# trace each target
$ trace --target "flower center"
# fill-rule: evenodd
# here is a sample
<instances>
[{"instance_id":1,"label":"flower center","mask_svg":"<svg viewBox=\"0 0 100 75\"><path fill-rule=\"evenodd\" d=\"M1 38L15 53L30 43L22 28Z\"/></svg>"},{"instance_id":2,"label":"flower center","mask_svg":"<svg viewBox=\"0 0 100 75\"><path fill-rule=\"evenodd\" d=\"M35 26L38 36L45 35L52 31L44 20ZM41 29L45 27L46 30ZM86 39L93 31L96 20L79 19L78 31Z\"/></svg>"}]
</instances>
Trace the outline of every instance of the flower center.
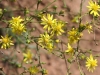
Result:
<instances>
[{"instance_id":1,"label":"flower center","mask_svg":"<svg viewBox=\"0 0 100 75\"><path fill-rule=\"evenodd\" d=\"M49 24L51 27L52 21L49 20L48 22L48 26Z\"/></svg>"},{"instance_id":2,"label":"flower center","mask_svg":"<svg viewBox=\"0 0 100 75\"><path fill-rule=\"evenodd\" d=\"M96 11L98 10L98 6L97 5L93 5L92 8L95 12Z\"/></svg>"},{"instance_id":3,"label":"flower center","mask_svg":"<svg viewBox=\"0 0 100 75\"><path fill-rule=\"evenodd\" d=\"M3 38L3 42L6 43L8 43L8 38Z\"/></svg>"},{"instance_id":4,"label":"flower center","mask_svg":"<svg viewBox=\"0 0 100 75\"><path fill-rule=\"evenodd\" d=\"M95 62L93 61L91 61L91 63L90 67L93 68L95 66Z\"/></svg>"},{"instance_id":5,"label":"flower center","mask_svg":"<svg viewBox=\"0 0 100 75\"><path fill-rule=\"evenodd\" d=\"M45 38L45 43L48 43L49 39L47 38Z\"/></svg>"},{"instance_id":6,"label":"flower center","mask_svg":"<svg viewBox=\"0 0 100 75\"><path fill-rule=\"evenodd\" d=\"M59 31L61 28L61 26L57 26L56 29L57 30Z\"/></svg>"}]
</instances>

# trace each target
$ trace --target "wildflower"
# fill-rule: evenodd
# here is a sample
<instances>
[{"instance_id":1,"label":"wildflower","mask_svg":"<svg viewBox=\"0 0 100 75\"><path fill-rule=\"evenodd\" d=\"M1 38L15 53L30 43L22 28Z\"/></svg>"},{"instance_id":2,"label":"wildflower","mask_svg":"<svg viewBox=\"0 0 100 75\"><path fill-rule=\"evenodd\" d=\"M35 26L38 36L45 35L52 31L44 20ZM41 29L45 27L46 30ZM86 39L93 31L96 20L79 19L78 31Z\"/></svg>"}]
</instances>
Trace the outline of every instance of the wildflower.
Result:
<instances>
[{"instance_id":1,"label":"wildflower","mask_svg":"<svg viewBox=\"0 0 100 75\"><path fill-rule=\"evenodd\" d=\"M10 25L16 24L17 23L21 23L23 20L24 22L24 20L20 18L20 16L16 17L12 17L12 20L9 21Z\"/></svg>"},{"instance_id":2,"label":"wildflower","mask_svg":"<svg viewBox=\"0 0 100 75\"><path fill-rule=\"evenodd\" d=\"M45 33L46 34L40 34L40 38L38 39L38 43L43 47L48 43L51 41L51 36L50 38L49 34Z\"/></svg>"},{"instance_id":3,"label":"wildflower","mask_svg":"<svg viewBox=\"0 0 100 75\"><path fill-rule=\"evenodd\" d=\"M86 30L87 28L89 35L92 31L93 32L92 26L88 24L87 26L86 24Z\"/></svg>"},{"instance_id":4,"label":"wildflower","mask_svg":"<svg viewBox=\"0 0 100 75\"><path fill-rule=\"evenodd\" d=\"M23 21L25 21L19 17L21 16L18 17L12 17L12 20L9 21L10 25L10 27L12 30L12 32L18 35L20 35L24 32L26 32L26 28L22 22Z\"/></svg>"},{"instance_id":5,"label":"wildflower","mask_svg":"<svg viewBox=\"0 0 100 75\"><path fill-rule=\"evenodd\" d=\"M33 55L30 50L27 50L26 53L23 53L24 57L24 60L22 60L26 63L31 63L32 61Z\"/></svg>"},{"instance_id":6,"label":"wildflower","mask_svg":"<svg viewBox=\"0 0 100 75\"><path fill-rule=\"evenodd\" d=\"M43 28L46 30L50 31L52 26L56 21L56 19L53 19L53 15L47 14L48 15L43 15L42 19L40 20L42 20L41 24L45 26Z\"/></svg>"},{"instance_id":7,"label":"wildflower","mask_svg":"<svg viewBox=\"0 0 100 75\"><path fill-rule=\"evenodd\" d=\"M70 44L75 43L78 41L83 34L82 33L78 31L79 30L74 28L68 32L68 40Z\"/></svg>"},{"instance_id":8,"label":"wildflower","mask_svg":"<svg viewBox=\"0 0 100 75\"><path fill-rule=\"evenodd\" d=\"M93 72L93 71L97 65L97 60L93 58L92 54L91 53L90 57L87 57L86 66L89 71Z\"/></svg>"},{"instance_id":9,"label":"wildflower","mask_svg":"<svg viewBox=\"0 0 100 75\"><path fill-rule=\"evenodd\" d=\"M49 52L52 52L53 48L53 43L51 42L49 43L47 43L45 47Z\"/></svg>"},{"instance_id":10,"label":"wildflower","mask_svg":"<svg viewBox=\"0 0 100 75\"><path fill-rule=\"evenodd\" d=\"M68 42L68 48L65 52L70 54L73 55L74 51L74 50Z\"/></svg>"},{"instance_id":11,"label":"wildflower","mask_svg":"<svg viewBox=\"0 0 100 75\"><path fill-rule=\"evenodd\" d=\"M93 32L92 25L89 24L91 23L86 22L86 24L80 24L79 32L80 31L81 32L86 29L87 29L89 34L92 32Z\"/></svg>"},{"instance_id":12,"label":"wildflower","mask_svg":"<svg viewBox=\"0 0 100 75\"><path fill-rule=\"evenodd\" d=\"M1 36L1 43L0 41L1 45L1 48L5 48L4 49L8 48L12 45L14 45L13 42L12 40L11 42L11 37L8 37L8 35L3 36L5 37Z\"/></svg>"},{"instance_id":13,"label":"wildflower","mask_svg":"<svg viewBox=\"0 0 100 75\"><path fill-rule=\"evenodd\" d=\"M52 24L52 29L51 34L55 35L53 34L57 35L57 36L62 34L63 32L64 34L64 30L62 28L64 25L64 23L63 23L59 21L57 22L53 25Z\"/></svg>"},{"instance_id":14,"label":"wildflower","mask_svg":"<svg viewBox=\"0 0 100 75\"><path fill-rule=\"evenodd\" d=\"M93 14L95 16L99 16L99 13L98 12L100 11L100 7L97 3L92 1L93 0L90 0L89 5L90 6L86 6L89 8L90 14Z\"/></svg>"},{"instance_id":15,"label":"wildflower","mask_svg":"<svg viewBox=\"0 0 100 75\"><path fill-rule=\"evenodd\" d=\"M15 23L17 24L14 24L10 26L12 30L12 32L18 35L20 35L24 32L26 32L26 27L24 25L20 23Z\"/></svg>"},{"instance_id":16,"label":"wildflower","mask_svg":"<svg viewBox=\"0 0 100 75\"><path fill-rule=\"evenodd\" d=\"M39 69L35 66L33 66L29 68L29 71L31 74L35 74L39 72Z\"/></svg>"},{"instance_id":17,"label":"wildflower","mask_svg":"<svg viewBox=\"0 0 100 75\"><path fill-rule=\"evenodd\" d=\"M53 42L50 35L48 33L47 35L47 31L45 34L40 34L40 38L38 40L39 45L42 46L42 47L47 49L51 51L53 48Z\"/></svg>"}]
</instances>

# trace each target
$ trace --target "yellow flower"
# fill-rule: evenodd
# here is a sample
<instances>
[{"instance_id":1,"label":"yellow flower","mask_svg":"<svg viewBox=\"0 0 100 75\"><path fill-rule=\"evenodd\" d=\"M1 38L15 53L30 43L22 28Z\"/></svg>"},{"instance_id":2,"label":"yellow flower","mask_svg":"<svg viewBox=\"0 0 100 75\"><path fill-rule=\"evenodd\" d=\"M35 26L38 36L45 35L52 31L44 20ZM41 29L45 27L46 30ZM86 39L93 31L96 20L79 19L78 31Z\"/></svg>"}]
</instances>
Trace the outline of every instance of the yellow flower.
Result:
<instances>
[{"instance_id":1,"label":"yellow flower","mask_svg":"<svg viewBox=\"0 0 100 75\"><path fill-rule=\"evenodd\" d=\"M56 21L56 19L53 19L53 15L47 14L48 15L43 15L42 19L40 20L42 21L41 24L45 26L43 28L46 30L50 31L52 26Z\"/></svg>"},{"instance_id":2,"label":"yellow flower","mask_svg":"<svg viewBox=\"0 0 100 75\"><path fill-rule=\"evenodd\" d=\"M64 30L62 28L65 24L63 22L59 21L57 22L53 25L52 24L52 29L51 34L55 35L53 34L57 35L57 36L62 34L63 32L64 34Z\"/></svg>"},{"instance_id":3,"label":"yellow flower","mask_svg":"<svg viewBox=\"0 0 100 75\"><path fill-rule=\"evenodd\" d=\"M26 63L31 63L32 61L33 55L31 51L29 50L27 50L26 53L23 53L24 57L24 60L22 60Z\"/></svg>"},{"instance_id":4,"label":"yellow flower","mask_svg":"<svg viewBox=\"0 0 100 75\"><path fill-rule=\"evenodd\" d=\"M18 23L21 23L23 20L24 22L24 20L20 18L20 16L16 17L12 17L12 20L9 21L10 25Z\"/></svg>"},{"instance_id":5,"label":"yellow flower","mask_svg":"<svg viewBox=\"0 0 100 75\"><path fill-rule=\"evenodd\" d=\"M26 28L22 22L23 21L25 21L19 17L21 16L18 17L12 17L12 20L9 21L10 25L10 27L12 30L12 32L18 35L20 35L24 32L26 32Z\"/></svg>"},{"instance_id":6,"label":"yellow flower","mask_svg":"<svg viewBox=\"0 0 100 75\"><path fill-rule=\"evenodd\" d=\"M50 35L48 34L47 33L47 32L43 34L40 34L40 38L38 40L39 45L43 47L44 48L45 48L50 51L52 51L53 47L53 42Z\"/></svg>"},{"instance_id":7,"label":"yellow flower","mask_svg":"<svg viewBox=\"0 0 100 75\"><path fill-rule=\"evenodd\" d=\"M90 0L89 5L90 6L86 6L89 8L90 14L93 14L95 16L99 16L99 13L98 12L100 11L100 7L97 3L92 1L93 0Z\"/></svg>"},{"instance_id":8,"label":"yellow flower","mask_svg":"<svg viewBox=\"0 0 100 75\"><path fill-rule=\"evenodd\" d=\"M68 40L70 44L76 43L80 38L83 34L82 33L78 31L79 30L74 28L68 32Z\"/></svg>"},{"instance_id":9,"label":"yellow flower","mask_svg":"<svg viewBox=\"0 0 100 75\"><path fill-rule=\"evenodd\" d=\"M51 43L47 43L45 47L49 52L52 52L53 48L53 43L49 42Z\"/></svg>"},{"instance_id":10,"label":"yellow flower","mask_svg":"<svg viewBox=\"0 0 100 75\"><path fill-rule=\"evenodd\" d=\"M26 27L24 25L20 23L15 23L17 24L14 24L10 26L12 30L12 32L18 35L20 35L24 32L26 32Z\"/></svg>"},{"instance_id":11,"label":"yellow flower","mask_svg":"<svg viewBox=\"0 0 100 75\"><path fill-rule=\"evenodd\" d=\"M68 48L65 52L70 54L73 55L74 54L74 50L68 42Z\"/></svg>"},{"instance_id":12,"label":"yellow flower","mask_svg":"<svg viewBox=\"0 0 100 75\"><path fill-rule=\"evenodd\" d=\"M39 69L35 66L29 68L29 72L32 74L35 74L39 72Z\"/></svg>"},{"instance_id":13,"label":"yellow flower","mask_svg":"<svg viewBox=\"0 0 100 75\"><path fill-rule=\"evenodd\" d=\"M50 37L48 33L47 35L47 32L43 34L40 34L40 39L39 37L38 42L42 47L43 47L48 44L46 43L50 43L51 39L51 37Z\"/></svg>"},{"instance_id":14,"label":"yellow flower","mask_svg":"<svg viewBox=\"0 0 100 75\"><path fill-rule=\"evenodd\" d=\"M87 57L86 66L89 71L93 72L93 71L97 65L97 60L95 58L94 60L92 55L91 53L90 57Z\"/></svg>"},{"instance_id":15,"label":"yellow flower","mask_svg":"<svg viewBox=\"0 0 100 75\"><path fill-rule=\"evenodd\" d=\"M88 24L87 26L86 24L86 30L87 28L89 35L92 31L93 32L92 26Z\"/></svg>"},{"instance_id":16,"label":"yellow flower","mask_svg":"<svg viewBox=\"0 0 100 75\"><path fill-rule=\"evenodd\" d=\"M12 40L11 42L11 37L8 37L8 35L3 36L5 37L1 36L1 48L5 48L4 49L8 48L12 45L14 45L13 42Z\"/></svg>"}]
</instances>

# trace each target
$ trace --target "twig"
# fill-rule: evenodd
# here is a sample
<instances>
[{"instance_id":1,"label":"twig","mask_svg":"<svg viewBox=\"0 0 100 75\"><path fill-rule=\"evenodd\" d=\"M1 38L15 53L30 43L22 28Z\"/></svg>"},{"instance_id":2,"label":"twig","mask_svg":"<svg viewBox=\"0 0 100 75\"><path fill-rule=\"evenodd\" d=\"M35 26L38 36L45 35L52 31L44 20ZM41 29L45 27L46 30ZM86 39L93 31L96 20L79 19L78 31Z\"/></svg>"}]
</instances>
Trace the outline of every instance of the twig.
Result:
<instances>
[{"instance_id":1,"label":"twig","mask_svg":"<svg viewBox=\"0 0 100 75\"><path fill-rule=\"evenodd\" d=\"M67 75L70 75L68 66L65 54L65 52L63 52L63 54L64 59L67 71ZM61 41L61 45L62 49L61 50L63 51L63 43Z\"/></svg>"}]
</instances>

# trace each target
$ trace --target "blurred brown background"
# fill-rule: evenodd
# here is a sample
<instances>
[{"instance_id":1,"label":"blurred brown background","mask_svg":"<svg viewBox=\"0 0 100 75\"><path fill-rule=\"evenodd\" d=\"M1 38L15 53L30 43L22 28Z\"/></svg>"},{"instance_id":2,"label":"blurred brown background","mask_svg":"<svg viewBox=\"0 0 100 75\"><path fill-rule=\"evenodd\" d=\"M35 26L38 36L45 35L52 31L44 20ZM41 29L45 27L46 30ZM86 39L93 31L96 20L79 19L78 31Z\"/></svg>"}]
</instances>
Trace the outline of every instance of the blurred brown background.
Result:
<instances>
[{"instance_id":1,"label":"blurred brown background","mask_svg":"<svg viewBox=\"0 0 100 75\"><path fill-rule=\"evenodd\" d=\"M71 26L76 26L77 24L71 22L71 21L76 14L77 16L77 12L78 14L80 9L80 4L81 0L55 0L57 1L55 2L49 7L48 11L52 11L52 6L57 6L57 12L61 12L59 11L63 10L65 11L64 16L57 16L58 19L68 22L67 27L71 28ZM66 70L65 61L62 59L49 53L44 51L45 52L41 52L41 61L45 62L46 63L43 67L47 69L48 71L48 75L66 75ZM39 0L16 0L16 2L12 2L8 0L1 0L0 5L1 8L13 9L14 10L20 8L18 7L23 7L23 8L25 7L30 10L34 11L37 7L37 1ZM92 49L97 52L93 53L95 54L99 54L100 49L100 45L99 41L97 41L98 45L95 45L94 41L81 41L80 44L81 48L84 49ZM81 61L80 61L82 64L83 71L87 74L85 75L100 75L100 70L99 72L100 68L100 60L98 56L98 66L97 66L95 71L92 73L87 71L86 67L85 66L85 62ZM75 63L74 62L71 66L71 70L70 70L72 74L73 75L80 75L77 64ZM42 2L39 6L38 10L41 10L42 9L51 2L53 2L53 0L42 0ZM86 31L84 31L84 34L82 38L89 40L93 40L93 35L95 34L90 34ZM83 4L82 14L86 13L88 10L86 6L88 5L88 1L90 0L85 0L85 2ZM43 31L40 25L36 23L31 23L27 25L30 27L36 27L41 31ZM3 67L4 72L8 75L15 75L17 74L13 74L10 70L9 74L8 74L9 66L5 66L7 67ZM90 22L93 19L89 16L85 16L85 18L84 16L82 22L85 23L88 21ZM100 40L100 33L99 29L96 29L96 39L99 40ZM0 27L0 28L5 27L6 24L5 24L1 22ZM36 34L40 32L35 32L31 34L37 36L40 34ZM14 12L18 15L24 15L19 12ZM66 37L62 37L63 41L67 40L67 38ZM64 8L64 4L65 3L66 6L67 4L67 8ZM22 59L22 56L19 54L17 55L21 56L18 58ZM21 72L21 70L18 70L18 72ZM2 67L2 62L1 65L0 67ZM64 3L63 2L63 1L66 1ZM8 15L7 15L8 17L10 16ZM14 72L13 69L12 71ZM5 50L4 52L6 52ZM9 52L8 53L9 55Z\"/></svg>"}]
</instances>

